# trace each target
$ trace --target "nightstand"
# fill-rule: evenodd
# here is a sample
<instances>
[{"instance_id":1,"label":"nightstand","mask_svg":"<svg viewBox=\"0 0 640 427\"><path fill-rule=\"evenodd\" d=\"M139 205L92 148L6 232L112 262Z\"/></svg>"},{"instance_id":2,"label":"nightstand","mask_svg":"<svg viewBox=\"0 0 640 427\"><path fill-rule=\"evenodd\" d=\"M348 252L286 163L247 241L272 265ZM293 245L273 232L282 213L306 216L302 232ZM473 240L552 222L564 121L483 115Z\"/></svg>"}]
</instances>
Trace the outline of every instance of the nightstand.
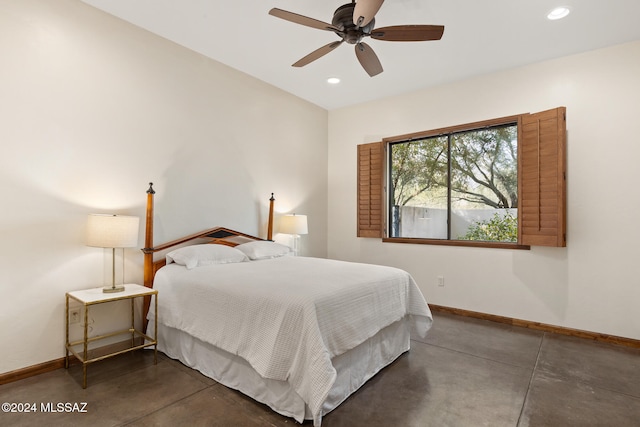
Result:
<instances>
[{"instance_id":1,"label":"nightstand","mask_svg":"<svg viewBox=\"0 0 640 427\"><path fill-rule=\"evenodd\" d=\"M135 284L126 284L124 291L116 293L104 293L102 287L76 291L66 292L65 314L66 322L66 345L65 368L69 368L69 353L73 354L83 365L83 388L87 387L87 365L94 362L118 355L147 347L154 346L154 364L157 364L157 324L158 302L158 291L153 289ZM122 300L130 300L131 306L131 324L130 328L92 337L88 337L88 330L89 308L94 305L107 303ZM155 320L154 337L149 337L144 333L135 329L135 310L134 303L136 298L154 295L156 316ZM69 342L69 327L70 323L69 314L69 302L71 298L83 305L84 311L83 327L84 331L82 340ZM126 341L126 347L122 349L109 348L106 352L96 351L101 349L89 350L88 345L93 342L118 335L129 335L131 339Z\"/></svg>"}]
</instances>

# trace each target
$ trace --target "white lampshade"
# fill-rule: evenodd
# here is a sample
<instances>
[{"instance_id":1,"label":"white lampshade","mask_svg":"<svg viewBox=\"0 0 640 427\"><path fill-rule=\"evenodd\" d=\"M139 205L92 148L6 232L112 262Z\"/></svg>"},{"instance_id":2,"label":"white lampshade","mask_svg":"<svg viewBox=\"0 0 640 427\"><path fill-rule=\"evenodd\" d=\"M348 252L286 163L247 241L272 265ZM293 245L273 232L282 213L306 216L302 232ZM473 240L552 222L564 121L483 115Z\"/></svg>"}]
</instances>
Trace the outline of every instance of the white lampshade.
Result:
<instances>
[{"instance_id":1,"label":"white lampshade","mask_svg":"<svg viewBox=\"0 0 640 427\"><path fill-rule=\"evenodd\" d=\"M139 218L134 216L128 216L104 214L89 214L88 219L88 224L87 245L92 247L113 248L123 248L134 247L138 245L138 240Z\"/></svg>"},{"instance_id":2,"label":"white lampshade","mask_svg":"<svg viewBox=\"0 0 640 427\"><path fill-rule=\"evenodd\" d=\"M295 214L291 215L286 215L281 218L280 223L280 232L286 234L291 234L295 235L308 234L307 219L307 215L298 215Z\"/></svg>"}]
</instances>

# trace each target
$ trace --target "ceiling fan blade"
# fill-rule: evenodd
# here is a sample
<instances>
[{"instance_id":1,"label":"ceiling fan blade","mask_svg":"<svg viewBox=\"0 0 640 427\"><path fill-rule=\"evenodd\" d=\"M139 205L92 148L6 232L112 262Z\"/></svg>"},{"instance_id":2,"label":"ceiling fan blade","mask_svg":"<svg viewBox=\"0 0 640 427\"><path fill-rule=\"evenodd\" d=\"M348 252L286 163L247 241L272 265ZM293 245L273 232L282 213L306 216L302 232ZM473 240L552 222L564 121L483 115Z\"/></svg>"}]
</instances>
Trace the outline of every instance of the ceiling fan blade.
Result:
<instances>
[{"instance_id":1,"label":"ceiling fan blade","mask_svg":"<svg viewBox=\"0 0 640 427\"><path fill-rule=\"evenodd\" d=\"M355 45L356 55L360 63L367 73L372 77L376 75L381 73L383 70L382 66L377 56L373 50L366 43L360 42Z\"/></svg>"},{"instance_id":2,"label":"ceiling fan blade","mask_svg":"<svg viewBox=\"0 0 640 427\"><path fill-rule=\"evenodd\" d=\"M375 16L378 11L382 5L384 0L357 0L355 4L353 15L353 22L356 27L363 27L367 25Z\"/></svg>"},{"instance_id":3,"label":"ceiling fan blade","mask_svg":"<svg viewBox=\"0 0 640 427\"><path fill-rule=\"evenodd\" d=\"M276 8L272 8L269 12L270 15L292 22L298 24L322 30L332 31L336 31L340 32L341 30L331 24L308 17L291 12Z\"/></svg>"},{"instance_id":4,"label":"ceiling fan blade","mask_svg":"<svg viewBox=\"0 0 640 427\"><path fill-rule=\"evenodd\" d=\"M302 67L316 60L332 51L336 48L342 44L343 40L339 40L341 41L336 41L328 44L314 51L302 58L292 65L294 67Z\"/></svg>"},{"instance_id":5,"label":"ceiling fan blade","mask_svg":"<svg viewBox=\"0 0 640 427\"><path fill-rule=\"evenodd\" d=\"M444 26L436 25L401 25L399 26L393 26L378 28L372 30L370 36L375 39L387 41L418 41L441 40L444 30Z\"/></svg>"}]
</instances>

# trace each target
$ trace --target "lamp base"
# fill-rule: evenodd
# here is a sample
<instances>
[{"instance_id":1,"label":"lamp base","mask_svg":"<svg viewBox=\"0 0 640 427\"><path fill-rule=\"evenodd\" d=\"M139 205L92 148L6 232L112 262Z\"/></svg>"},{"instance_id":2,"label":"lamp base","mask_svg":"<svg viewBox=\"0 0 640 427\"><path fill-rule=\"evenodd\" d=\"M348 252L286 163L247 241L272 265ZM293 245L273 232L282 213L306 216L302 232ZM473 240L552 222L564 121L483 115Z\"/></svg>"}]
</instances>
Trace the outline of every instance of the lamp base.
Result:
<instances>
[{"instance_id":1,"label":"lamp base","mask_svg":"<svg viewBox=\"0 0 640 427\"><path fill-rule=\"evenodd\" d=\"M118 285L116 286L112 286L104 287L103 289L103 293L112 293L123 292L125 289L124 285Z\"/></svg>"}]
</instances>

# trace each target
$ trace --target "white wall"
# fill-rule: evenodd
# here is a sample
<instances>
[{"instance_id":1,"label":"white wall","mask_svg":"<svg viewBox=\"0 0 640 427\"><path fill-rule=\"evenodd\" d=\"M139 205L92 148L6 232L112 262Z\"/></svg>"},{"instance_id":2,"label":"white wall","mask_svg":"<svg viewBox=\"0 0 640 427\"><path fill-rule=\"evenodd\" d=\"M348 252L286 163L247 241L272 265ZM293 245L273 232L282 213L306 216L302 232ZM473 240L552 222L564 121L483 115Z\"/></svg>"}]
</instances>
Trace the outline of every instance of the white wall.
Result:
<instances>
[{"instance_id":1,"label":"white wall","mask_svg":"<svg viewBox=\"0 0 640 427\"><path fill-rule=\"evenodd\" d=\"M104 275L104 250L84 246L87 213L100 212L143 216L148 181L156 183L156 244L218 225L265 237L269 194L275 192L277 214L294 211L309 216L309 235L302 237L301 248L304 255L326 256L327 144L327 111L83 4L78 0L24 0L0 2L0 145L0 194L2 198L0 213L0 374L64 356L64 295L67 291L103 285ZM141 282L142 254L136 248L127 251L127 282ZM114 317L127 313L117 308Z\"/></svg>"},{"instance_id":2,"label":"white wall","mask_svg":"<svg viewBox=\"0 0 640 427\"><path fill-rule=\"evenodd\" d=\"M392 265L406 269L413 275L430 303L633 338L640 339L638 252L640 198L638 198L640 138L635 127L640 113L640 41L472 79L344 109L330 111L329 116L329 256L333 258ZM536 112L560 106L567 106L568 152L568 248L533 248L527 251L383 243L378 239L356 238L356 145L392 136L528 112ZM436 287L437 275L445 276L445 287Z\"/></svg>"}]
</instances>

